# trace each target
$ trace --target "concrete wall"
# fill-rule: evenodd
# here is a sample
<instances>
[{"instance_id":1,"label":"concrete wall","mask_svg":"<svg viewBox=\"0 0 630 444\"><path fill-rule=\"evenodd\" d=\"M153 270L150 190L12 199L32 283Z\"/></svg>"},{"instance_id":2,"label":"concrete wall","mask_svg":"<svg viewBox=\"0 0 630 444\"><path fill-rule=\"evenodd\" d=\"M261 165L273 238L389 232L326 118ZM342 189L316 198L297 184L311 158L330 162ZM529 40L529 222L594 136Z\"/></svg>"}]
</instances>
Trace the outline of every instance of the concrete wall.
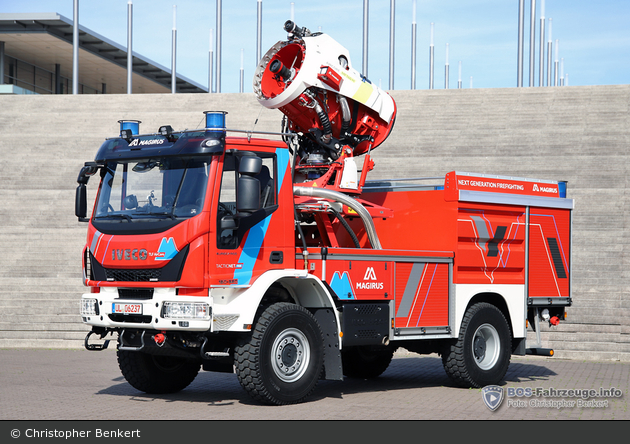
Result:
<instances>
[{"instance_id":1,"label":"concrete wall","mask_svg":"<svg viewBox=\"0 0 630 444\"><path fill-rule=\"evenodd\" d=\"M628 175L628 146L630 142L630 85L586 87L397 91L392 93L398 105L398 116L392 135L372 154L377 164L369 179L440 176L452 170L568 181L568 196L576 200L574 215L573 274L574 305L568 309L568 321L543 333L543 345L554 348L559 358L630 360L630 303L627 265ZM78 318L80 294L85 290L81 283L81 252L85 239L86 224L77 223L74 213L74 193L79 167L92 158L104 139L118 134L118 119L141 119L141 132L155 132L160 125L169 124L178 129L203 127L205 110L226 110L228 129L279 131L282 113L262 108L251 94L189 95L160 95L56 96L0 96L0 331L0 347L80 347L88 329ZM94 198L96 181L89 186L89 200Z\"/></svg>"}]
</instances>

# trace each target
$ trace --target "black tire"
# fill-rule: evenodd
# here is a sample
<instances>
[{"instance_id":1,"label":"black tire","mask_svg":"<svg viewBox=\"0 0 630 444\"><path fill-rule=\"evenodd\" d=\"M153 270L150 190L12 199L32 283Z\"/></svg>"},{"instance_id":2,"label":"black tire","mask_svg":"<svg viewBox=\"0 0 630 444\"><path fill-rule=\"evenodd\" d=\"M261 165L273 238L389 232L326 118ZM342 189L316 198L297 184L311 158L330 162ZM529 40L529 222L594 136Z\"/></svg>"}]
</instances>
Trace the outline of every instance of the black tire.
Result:
<instances>
[{"instance_id":1,"label":"black tire","mask_svg":"<svg viewBox=\"0 0 630 444\"><path fill-rule=\"evenodd\" d=\"M469 308L463 319L458 339L447 347L442 355L443 364L447 374L456 385L463 387L470 387L479 388L500 383L506 374L511 358L511 331L505 316L497 307L487 303L477 303Z\"/></svg>"},{"instance_id":2,"label":"black tire","mask_svg":"<svg viewBox=\"0 0 630 444\"><path fill-rule=\"evenodd\" d=\"M320 327L313 315L303 307L290 303L280 302L267 307L258 320L250 337L240 343L235 350L235 367L239 382L251 397L262 403L278 405L292 404L301 402L313 392L321 376L324 358L323 336Z\"/></svg>"},{"instance_id":3,"label":"black tire","mask_svg":"<svg viewBox=\"0 0 630 444\"><path fill-rule=\"evenodd\" d=\"M350 378L370 379L378 377L387 369L391 362L395 350L391 347L361 346L342 348L342 358L343 374Z\"/></svg>"},{"instance_id":4,"label":"black tire","mask_svg":"<svg viewBox=\"0 0 630 444\"><path fill-rule=\"evenodd\" d=\"M122 350L118 350L117 354L119 367L123 375L130 385L139 390L151 394L158 394L175 393L187 387L196 377L200 369L200 363L182 358L166 356L157 356L139 352Z\"/></svg>"}]
</instances>

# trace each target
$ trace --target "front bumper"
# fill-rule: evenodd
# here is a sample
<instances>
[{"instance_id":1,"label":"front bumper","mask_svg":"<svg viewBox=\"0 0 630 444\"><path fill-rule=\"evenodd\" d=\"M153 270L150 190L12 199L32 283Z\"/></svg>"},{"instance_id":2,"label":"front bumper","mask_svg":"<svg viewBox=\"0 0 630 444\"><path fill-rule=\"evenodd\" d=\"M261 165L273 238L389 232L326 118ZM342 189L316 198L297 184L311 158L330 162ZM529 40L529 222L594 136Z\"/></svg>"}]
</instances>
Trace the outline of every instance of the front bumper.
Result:
<instances>
[{"instance_id":1,"label":"front bumper","mask_svg":"<svg viewBox=\"0 0 630 444\"><path fill-rule=\"evenodd\" d=\"M101 287L100 293L88 293L82 295L81 314L83 322L94 327L115 328L128 329L132 328L177 331L212 331L212 313L213 301L212 296L178 296L174 288L155 288L150 298L124 298L119 295L118 288L114 287ZM192 305L207 304L207 310L199 317L187 317L185 313L180 313L175 317L167 317L164 307L167 302ZM128 310L123 309L125 306Z\"/></svg>"}]
</instances>

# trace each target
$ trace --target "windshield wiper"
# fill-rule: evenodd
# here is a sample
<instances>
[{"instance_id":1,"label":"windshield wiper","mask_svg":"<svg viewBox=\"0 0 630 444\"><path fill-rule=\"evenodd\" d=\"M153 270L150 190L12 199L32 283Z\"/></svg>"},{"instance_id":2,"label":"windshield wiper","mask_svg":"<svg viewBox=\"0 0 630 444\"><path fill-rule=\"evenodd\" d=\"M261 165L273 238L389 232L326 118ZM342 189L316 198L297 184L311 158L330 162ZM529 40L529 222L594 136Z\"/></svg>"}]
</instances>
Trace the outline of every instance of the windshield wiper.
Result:
<instances>
[{"instance_id":1,"label":"windshield wiper","mask_svg":"<svg viewBox=\"0 0 630 444\"><path fill-rule=\"evenodd\" d=\"M104 216L98 216L94 218L98 219L102 219L113 218L124 219L128 221L128 222L132 222L132 217L126 214L108 214Z\"/></svg>"},{"instance_id":2,"label":"windshield wiper","mask_svg":"<svg viewBox=\"0 0 630 444\"><path fill-rule=\"evenodd\" d=\"M164 216L174 220L176 219L172 212L149 212L148 215L153 216Z\"/></svg>"}]
</instances>

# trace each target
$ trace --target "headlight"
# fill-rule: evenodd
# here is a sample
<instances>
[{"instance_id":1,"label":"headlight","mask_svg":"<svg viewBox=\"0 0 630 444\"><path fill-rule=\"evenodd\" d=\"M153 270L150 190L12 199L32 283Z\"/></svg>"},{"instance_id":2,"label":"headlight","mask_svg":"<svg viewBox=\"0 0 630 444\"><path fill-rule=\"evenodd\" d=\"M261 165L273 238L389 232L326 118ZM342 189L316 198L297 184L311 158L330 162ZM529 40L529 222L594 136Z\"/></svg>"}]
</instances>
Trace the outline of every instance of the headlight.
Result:
<instances>
[{"instance_id":1,"label":"headlight","mask_svg":"<svg viewBox=\"0 0 630 444\"><path fill-rule=\"evenodd\" d=\"M189 302L164 302L162 313L163 318L180 319L189 319L206 320L210 319L211 314L211 310L209 305L205 303Z\"/></svg>"},{"instance_id":2,"label":"headlight","mask_svg":"<svg viewBox=\"0 0 630 444\"><path fill-rule=\"evenodd\" d=\"M81 300L81 316L94 316L99 315L98 303L97 299L86 298Z\"/></svg>"}]
</instances>

